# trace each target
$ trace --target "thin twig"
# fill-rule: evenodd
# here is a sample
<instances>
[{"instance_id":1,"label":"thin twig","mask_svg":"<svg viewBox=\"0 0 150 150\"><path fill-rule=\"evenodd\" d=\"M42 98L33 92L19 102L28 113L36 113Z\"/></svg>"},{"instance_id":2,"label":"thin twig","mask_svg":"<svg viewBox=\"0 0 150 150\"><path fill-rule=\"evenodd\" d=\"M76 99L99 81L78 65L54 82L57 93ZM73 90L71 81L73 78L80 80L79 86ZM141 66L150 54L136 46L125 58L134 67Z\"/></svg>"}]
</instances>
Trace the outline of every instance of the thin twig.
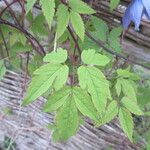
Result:
<instances>
[{"instance_id":1,"label":"thin twig","mask_svg":"<svg viewBox=\"0 0 150 150\"><path fill-rule=\"evenodd\" d=\"M38 50L33 41L35 41L39 47L41 51L41 53L39 54L45 55L45 53L44 49L40 44L37 39L33 37L30 33L27 34L27 30L24 29L22 25L21 27L21 25L15 14L13 10L9 7L9 11L12 17L14 18L17 25L15 25L16 27L14 28L18 29L18 27L22 30L19 30L25 34L26 34L30 37L28 37L27 38L31 44L34 48L35 49L38 51ZM8 0L4 0L4 1L8 8L9 4L7 1ZM19 3L20 4L22 9L23 9L22 5ZM12 27L14 27L13 25ZM30 34L30 36L28 35Z\"/></svg>"},{"instance_id":2,"label":"thin twig","mask_svg":"<svg viewBox=\"0 0 150 150\"><path fill-rule=\"evenodd\" d=\"M81 54L81 50L78 43L77 39L76 39L72 30L69 26L67 28L70 34L74 41L74 42L79 54Z\"/></svg>"},{"instance_id":3,"label":"thin twig","mask_svg":"<svg viewBox=\"0 0 150 150\"><path fill-rule=\"evenodd\" d=\"M43 45L40 45L39 41L31 34L26 30L25 29L18 26L12 23L2 19L0 19L0 24L4 24L16 29L20 31L25 35L27 39L30 39L30 42L35 49L36 49L39 54L44 55L45 55L45 52L43 47L41 46ZM33 41L36 42L39 48L39 51L37 48L34 44Z\"/></svg>"},{"instance_id":4,"label":"thin twig","mask_svg":"<svg viewBox=\"0 0 150 150\"><path fill-rule=\"evenodd\" d=\"M6 5L9 9L9 11L12 17L16 23L17 24L20 26L19 20L17 18L14 12L11 8L12 7L9 7L9 4L7 0L2 0L4 1Z\"/></svg>"},{"instance_id":5,"label":"thin twig","mask_svg":"<svg viewBox=\"0 0 150 150\"><path fill-rule=\"evenodd\" d=\"M142 64L130 59L131 58L128 58L125 56L116 52L115 51L104 46L105 45L104 42L99 41L94 38L90 33L86 32L86 35L94 42L102 48L104 49L102 50L104 50L111 54L123 59L133 64L135 64L147 69L150 70L150 67L143 64Z\"/></svg>"},{"instance_id":6,"label":"thin twig","mask_svg":"<svg viewBox=\"0 0 150 150\"><path fill-rule=\"evenodd\" d=\"M9 52L5 38L1 29L1 26L0 28L0 33L5 47L7 53L7 57L9 57Z\"/></svg>"},{"instance_id":7,"label":"thin twig","mask_svg":"<svg viewBox=\"0 0 150 150\"><path fill-rule=\"evenodd\" d=\"M17 2L19 1L17 0L15 0L13 1L4 8L0 13L0 18L6 10L12 5Z\"/></svg>"}]
</instances>

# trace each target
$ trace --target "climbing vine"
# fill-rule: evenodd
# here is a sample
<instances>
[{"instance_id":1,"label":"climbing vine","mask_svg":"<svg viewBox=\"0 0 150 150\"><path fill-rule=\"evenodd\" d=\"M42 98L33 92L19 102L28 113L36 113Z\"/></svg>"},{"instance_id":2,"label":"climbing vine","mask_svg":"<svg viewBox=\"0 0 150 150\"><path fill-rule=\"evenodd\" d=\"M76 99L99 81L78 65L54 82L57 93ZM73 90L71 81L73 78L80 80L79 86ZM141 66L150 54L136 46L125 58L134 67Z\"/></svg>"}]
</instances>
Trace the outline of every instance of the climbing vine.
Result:
<instances>
[{"instance_id":1,"label":"climbing vine","mask_svg":"<svg viewBox=\"0 0 150 150\"><path fill-rule=\"evenodd\" d=\"M0 80L3 77L7 69L17 70L21 69L25 71L27 75L31 76L31 81L27 89L26 94L21 105L25 106L34 102L41 96L45 96L47 100L43 107L42 111L49 113L54 112L55 116L54 123L51 127L53 140L56 141L64 141L76 134L85 117L87 117L91 119L96 127L103 125L110 122L115 118L118 118L122 129L132 143L133 141L134 115L141 116L148 113L143 110L138 103L138 95L139 84L142 79L140 76L133 72L132 66L136 64L143 67L143 68L150 69L150 67L130 59L124 54L122 52L120 37L124 29L120 26L110 29L106 22L97 16L97 12L92 6L92 1L70 0L32 0L20 1L15 0L10 3L5 0L4 1L7 7L0 12L0 44L1 42ZM110 12L118 6L120 0L110 0ZM19 14L12 10L10 6L15 4L17 2L20 7ZM126 65L126 62L129 62L133 65Z\"/></svg>"}]
</instances>

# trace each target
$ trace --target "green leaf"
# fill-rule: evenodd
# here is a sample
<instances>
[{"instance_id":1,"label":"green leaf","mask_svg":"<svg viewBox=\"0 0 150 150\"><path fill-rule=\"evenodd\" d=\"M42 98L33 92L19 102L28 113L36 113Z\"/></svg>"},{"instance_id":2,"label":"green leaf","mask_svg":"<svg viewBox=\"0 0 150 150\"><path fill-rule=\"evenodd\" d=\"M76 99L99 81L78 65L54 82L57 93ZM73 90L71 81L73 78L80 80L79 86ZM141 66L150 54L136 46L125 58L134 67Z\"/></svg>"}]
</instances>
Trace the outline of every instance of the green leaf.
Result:
<instances>
[{"instance_id":1,"label":"green leaf","mask_svg":"<svg viewBox=\"0 0 150 150\"><path fill-rule=\"evenodd\" d=\"M21 64L22 61L20 57L18 56L16 56L15 52L12 57L11 55L10 62L14 69L16 69L16 70L20 69L22 62Z\"/></svg>"},{"instance_id":2,"label":"green leaf","mask_svg":"<svg viewBox=\"0 0 150 150\"><path fill-rule=\"evenodd\" d=\"M85 35L84 41L79 41L79 47L80 45L81 49L85 50L84 49L86 50L87 49L94 49L98 51L100 51L100 47L96 44L88 37Z\"/></svg>"},{"instance_id":3,"label":"green leaf","mask_svg":"<svg viewBox=\"0 0 150 150\"><path fill-rule=\"evenodd\" d=\"M33 6L36 2L36 0L26 0L27 4L26 5L26 14L31 10Z\"/></svg>"},{"instance_id":4,"label":"green leaf","mask_svg":"<svg viewBox=\"0 0 150 150\"><path fill-rule=\"evenodd\" d=\"M108 38L109 43L109 47L115 51L119 53L121 53L122 49L120 42L120 38L114 39L113 40Z\"/></svg>"},{"instance_id":5,"label":"green leaf","mask_svg":"<svg viewBox=\"0 0 150 150\"><path fill-rule=\"evenodd\" d=\"M42 66L43 62L43 59L41 55L37 54L33 56L31 60L30 58L30 63L28 65L28 70L31 76L32 74L33 76L33 72L41 66Z\"/></svg>"},{"instance_id":6,"label":"green leaf","mask_svg":"<svg viewBox=\"0 0 150 150\"><path fill-rule=\"evenodd\" d=\"M124 79L120 79L121 84L122 86L122 90L125 96L129 98L133 101L137 102L137 100L135 90L130 81L131 80Z\"/></svg>"},{"instance_id":7,"label":"green leaf","mask_svg":"<svg viewBox=\"0 0 150 150\"><path fill-rule=\"evenodd\" d=\"M55 10L55 0L40 0L40 4L41 4L42 11L48 23L49 27L50 27L54 16Z\"/></svg>"},{"instance_id":8,"label":"green leaf","mask_svg":"<svg viewBox=\"0 0 150 150\"><path fill-rule=\"evenodd\" d=\"M6 72L6 69L3 61L1 59L0 64L0 81L2 79Z\"/></svg>"},{"instance_id":9,"label":"green leaf","mask_svg":"<svg viewBox=\"0 0 150 150\"><path fill-rule=\"evenodd\" d=\"M110 3L110 7L111 11L117 7L120 1L121 0L111 0Z\"/></svg>"},{"instance_id":10,"label":"green leaf","mask_svg":"<svg viewBox=\"0 0 150 150\"><path fill-rule=\"evenodd\" d=\"M118 69L117 71L118 77L129 78L133 80L139 80L140 79L139 76L135 74L130 72L130 71L123 69Z\"/></svg>"},{"instance_id":11,"label":"green leaf","mask_svg":"<svg viewBox=\"0 0 150 150\"><path fill-rule=\"evenodd\" d=\"M81 14L79 14L75 12L71 11L70 14L70 20L75 32L83 42L84 39L85 29L83 20L82 19L80 15Z\"/></svg>"},{"instance_id":12,"label":"green leaf","mask_svg":"<svg viewBox=\"0 0 150 150\"><path fill-rule=\"evenodd\" d=\"M26 37L21 33L15 30L14 30L10 32L12 33L11 34L9 38L10 46L12 46L16 43L20 43L19 42L23 45L25 46L26 44Z\"/></svg>"},{"instance_id":13,"label":"green leaf","mask_svg":"<svg viewBox=\"0 0 150 150\"><path fill-rule=\"evenodd\" d=\"M49 97L47 102L43 109L47 112L49 112L54 111L58 109L56 117L56 124L55 122L56 127L54 129L53 136L53 140L56 141L64 141L66 140L71 136L75 134L78 128L79 124L79 118L77 109L85 116L87 116L94 120L94 121L98 121L98 114L91 100L90 96L87 92L83 90L79 87L64 87Z\"/></svg>"},{"instance_id":14,"label":"green leaf","mask_svg":"<svg viewBox=\"0 0 150 150\"><path fill-rule=\"evenodd\" d=\"M148 104L150 103L150 88L145 88L139 87L137 95L138 104L143 107L144 107Z\"/></svg>"},{"instance_id":15,"label":"green leaf","mask_svg":"<svg viewBox=\"0 0 150 150\"><path fill-rule=\"evenodd\" d=\"M144 115L149 116L150 116L150 111L146 112L145 111Z\"/></svg>"},{"instance_id":16,"label":"green leaf","mask_svg":"<svg viewBox=\"0 0 150 150\"><path fill-rule=\"evenodd\" d=\"M87 89L90 94L91 94L92 100L95 106L99 113L105 112L106 105L107 101L107 98L111 99L111 96L109 88L109 83L106 79L103 73L98 69L94 67L90 66L80 66L78 70L79 85L80 85L82 89Z\"/></svg>"},{"instance_id":17,"label":"green leaf","mask_svg":"<svg viewBox=\"0 0 150 150\"><path fill-rule=\"evenodd\" d=\"M91 32L93 33L91 34L99 40L106 41L107 39L108 32L109 30L107 25L102 19L95 17L90 18L92 19L93 24L95 28L95 32Z\"/></svg>"},{"instance_id":18,"label":"green leaf","mask_svg":"<svg viewBox=\"0 0 150 150\"><path fill-rule=\"evenodd\" d=\"M146 150L150 150L150 139L146 146Z\"/></svg>"},{"instance_id":19,"label":"green leaf","mask_svg":"<svg viewBox=\"0 0 150 150\"><path fill-rule=\"evenodd\" d=\"M66 65L56 64L47 64L42 66L34 72L34 75L31 82L29 87L27 91L27 94L23 102L24 105L26 105L32 102L37 99L37 98L43 94L53 85L53 87L57 90L61 89L63 87L67 80L68 76L69 69L68 68Z\"/></svg>"},{"instance_id":20,"label":"green leaf","mask_svg":"<svg viewBox=\"0 0 150 150\"><path fill-rule=\"evenodd\" d=\"M55 118L56 122L56 127L52 135L53 136L53 140L56 141L65 141L76 133L77 130L79 125L79 118L77 109L75 103L73 99L73 95L71 95L66 101L62 107L57 113L56 120Z\"/></svg>"},{"instance_id":21,"label":"green leaf","mask_svg":"<svg viewBox=\"0 0 150 150\"><path fill-rule=\"evenodd\" d=\"M110 59L106 56L99 53L95 53L97 52L93 49L87 49L89 50L84 50L81 55L81 57L82 61L86 64L95 65L104 66L109 63Z\"/></svg>"},{"instance_id":22,"label":"green leaf","mask_svg":"<svg viewBox=\"0 0 150 150\"><path fill-rule=\"evenodd\" d=\"M44 106L43 110L46 112L51 112L56 110L63 105L68 98L71 92L71 88L67 86L65 87L64 87L58 91L54 92L55 93L51 95L46 99L48 99L45 105Z\"/></svg>"},{"instance_id":23,"label":"green leaf","mask_svg":"<svg viewBox=\"0 0 150 150\"><path fill-rule=\"evenodd\" d=\"M78 87L74 87L74 99L76 103L76 105L79 110L84 116L88 116L89 117L95 121L98 121L98 114L92 102L90 97L86 91Z\"/></svg>"},{"instance_id":24,"label":"green leaf","mask_svg":"<svg viewBox=\"0 0 150 150\"><path fill-rule=\"evenodd\" d=\"M58 7L57 14L57 30L56 31L57 35L57 39L59 39L65 31L68 25L70 16L68 9L68 7L62 4L61 3Z\"/></svg>"},{"instance_id":25,"label":"green leaf","mask_svg":"<svg viewBox=\"0 0 150 150\"><path fill-rule=\"evenodd\" d=\"M121 83L120 79L117 79L117 82L115 86L116 92L119 97L121 93L121 91L122 87L121 89Z\"/></svg>"},{"instance_id":26,"label":"green leaf","mask_svg":"<svg viewBox=\"0 0 150 150\"><path fill-rule=\"evenodd\" d=\"M64 63L67 59L67 51L61 48L58 48L56 52L52 52L46 55L43 59L44 62L57 63Z\"/></svg>"},{"instance_id":27,"label":"green leaf","mask_svg":"<svg viewBox=\"0 0 150 150\"><path fill-rule=\"evenodd\" d=\"M99 120L98 119L98 114L92 102L90 97L87 92L82 89L78 87L72 87L66 86L64 87L58 91L57 91L53 94L48 97L48 100L44 107L44 111L47 112L51 112L56 110L64 104L67 100L72 99L75 101L77 107L82 114L89 117L95 121Z\"/></svg>"},{"instance_id":28,"label":"green leaf","mask_svg":"<svg viewBox=\"0 0 150 150\"><path fill-rule=\"evenodd\" d=\"M123 28L119 26L119 27L114 28L110 31L109 36L110 39L116 39L121 36L123 29Z\"/></svg>"},{"instance_id":29,"label":"green leaf","mask_svg":"<svg viewBox=\"0 0 150 150\"><path fill-rule=\"evenodd\" d=\"M96 13L95 10L94 10L89 6L87 4L80 0L69 0L69 5L72 9L74 11L80 14L92 14Z\"/></svg>"},{"instance_id":30,"label":"green leaf","mask_svg":"<svg viewBox=\"0 0 150 150\"><path fill-rule=\"evenodd\" d=\"M115 115L116 117L118 113L118 109L117 102L113 100L108 106L106 111L103 117L102 118L101 122L100 123L99 122L97 126L105 124L109 122L113 119L114 119Z\"/></svg>"},{"instance_id":31,"label":"green leaf","mask_svg":"<svg viewBox=\"0 0 150 150\"><path fill-rule=\"evenodd\" d=\"M119 111L119 119L121 127L122 128L124 132L130 140L132 143L133 141L133 137L132 139L134 125L133 120L131 113L127 110L123 108L122 107Z\"/></svg>"},{"instance_id":32,"label":"green leaf","mask_svg":"<svg viewBox=\"0 0 150 150\"><path fill-rule=\"evenodd\" d=\"M144 114L139 107L137 103L134 102L136 101L133 101L127 97L123 97L121 101L126 108L132 113L136 115L144 115Z\"/></svg>"},{"instance_id":33,"label":"green leaf","mask_svg":"<svg viewBox=\"0 0 150 150\"><path fill-rule=\"evenodd\" d=\"M34 72L34 75L51 77L53 81L51 82L53 82L53 86L55 90L58 90L63 87L63 86L66 82L68 77L69 70L68 66L59 64L49 64L51 63L44 65L42 66Z\"/></svg>"},{"instance_id":34,"label":"green leaf","mask_svg":"<svg viewBox=\"0 0 150 150\"><path fill-rule=\"evenodd\" d=\"M32 24L30 28L32 32L36 35L41 38L43 36L48 36L48 29L46 25L45 26L46 21L44 15L42 14L38 14L40 15L36 16L32 22Z\"/></svg>"},{"instance_id":35,"label":"green leaf","mask_svg":"<svg viewBox=\"0 0 150 150\"><path fill-rule=\"evenodd\" d=\"M15 53L23 53L31 51L32 47L31 45L23 45L23 44L19 42L17 43L16 43L11 47L10 56L13 56L17 54Z\"/></svg>"}]
</instances>

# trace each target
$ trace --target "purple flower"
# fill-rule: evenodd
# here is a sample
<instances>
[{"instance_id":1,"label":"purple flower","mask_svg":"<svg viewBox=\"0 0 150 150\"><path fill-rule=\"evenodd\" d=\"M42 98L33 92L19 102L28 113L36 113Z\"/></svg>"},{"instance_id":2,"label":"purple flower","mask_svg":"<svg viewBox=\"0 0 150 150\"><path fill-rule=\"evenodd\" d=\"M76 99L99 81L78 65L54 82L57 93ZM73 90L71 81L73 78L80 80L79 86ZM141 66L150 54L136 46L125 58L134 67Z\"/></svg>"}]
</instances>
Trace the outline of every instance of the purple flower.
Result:
<instances>
[{"instance_id":1,"label":"purple flower","mask_svg":"<svg viewBox=\"0 0 150 150\"><path fill-rule=\"evenodd\" d=\"M125 28L126 30L132 21L135 25L135 30L139 30L140 23L143 16L146 16L149 20L150 18L150 0L132 0L132 1L129 5L125 12L124 16L123 17L123 21L122 19L124 30Z\"/></svg>"}]
</instances>

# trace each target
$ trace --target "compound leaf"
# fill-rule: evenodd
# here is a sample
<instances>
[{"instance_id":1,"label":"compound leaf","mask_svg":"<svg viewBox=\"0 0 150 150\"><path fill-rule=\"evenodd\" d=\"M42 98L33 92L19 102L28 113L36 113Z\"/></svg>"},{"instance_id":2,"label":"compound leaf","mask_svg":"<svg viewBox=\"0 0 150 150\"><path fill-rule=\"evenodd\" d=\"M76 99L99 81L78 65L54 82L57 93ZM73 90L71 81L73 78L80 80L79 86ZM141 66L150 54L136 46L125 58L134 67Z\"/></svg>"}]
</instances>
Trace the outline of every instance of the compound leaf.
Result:
<instances>
[{"instance_id":1,"label":"compound leaf","mask_svg":"<svg viewBox=\"0 0 150 150\"><path fill-rule=\"evenodd\" d=\"M51 63L42 66L34 72L34 75L31 82L29 87L27 91L27 94L24 100L23 104L26 105L32 102L37 99L37 98L43 94L53 85L56 90L58 90L63 87L67 80L68 76L69 69L68 68L66 65L56 64L49 64Z\"/></svg>"}]
</instances>

